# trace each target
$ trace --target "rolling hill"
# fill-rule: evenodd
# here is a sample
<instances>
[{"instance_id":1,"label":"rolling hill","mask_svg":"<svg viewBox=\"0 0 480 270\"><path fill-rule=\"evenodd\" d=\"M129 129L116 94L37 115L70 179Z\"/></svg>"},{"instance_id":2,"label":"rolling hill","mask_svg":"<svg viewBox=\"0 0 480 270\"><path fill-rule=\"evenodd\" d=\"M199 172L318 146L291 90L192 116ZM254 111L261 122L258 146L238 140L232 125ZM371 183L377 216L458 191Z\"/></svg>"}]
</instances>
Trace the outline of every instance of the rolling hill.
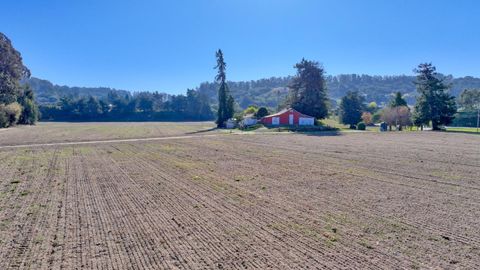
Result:
<instances>
[{"instance_id":1,"label":"rolling hill","mask_svg":"<svg viewBox=\"0 0 480 270\"><path fill-rule=\"evenodd\" d=\"M328 93L331 99L338 100L348 91L358 91L364 96L367 102L374 101L380 104L388 102L392 93L399 91L404 94L408 103L412 105L415 101L416 92L414 82L415 76L400 75L392 76L379 76L348 74L342 74L342 75L330 76L326 78ZM292 77L275 77L257 80L246 81L228 82L230 90L236 101L242 109L252 104L274 108L285 98L288 93L288 85ZM72 87L55 85L48 81L36 78L31 78L24 82L29 84L35 92L38 104L52 104L57 102L63 96L75 97L91 95L100 99L105 98L110 91L116 91L123 96L131 93L130 91L120 90L104 87L97 87L93 88L85 87ZM441 75L450 86L453 96L458 96L463 89L470 88L480 88L480 78L471 77L471 76L456 78L450 75L446 76ZM196 90L209 96L211 104L216 104L218 84L205 82L199 85Z\"/></svg>"}]
</instances>

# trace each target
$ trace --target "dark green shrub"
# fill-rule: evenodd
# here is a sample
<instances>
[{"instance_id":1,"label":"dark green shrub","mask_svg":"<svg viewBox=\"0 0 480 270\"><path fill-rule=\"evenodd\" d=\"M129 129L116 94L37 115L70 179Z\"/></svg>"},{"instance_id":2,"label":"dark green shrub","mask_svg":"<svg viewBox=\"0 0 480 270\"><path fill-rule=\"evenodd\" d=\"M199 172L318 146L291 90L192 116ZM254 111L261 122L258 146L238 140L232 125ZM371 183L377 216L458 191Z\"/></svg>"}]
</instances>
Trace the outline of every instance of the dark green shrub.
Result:
<instances>
[{"instance_id":1,"label":"dark green shrub","mask_svg":"<svg viewBox=\"0 0 480 270\"><path fill-rule=\"evenodd\" d=\"M261 106L255 114L255 117L260 118L261 118L268 115L269 113L267 109L268 108L262 107Z\"/></svg>"},{"instance_id":2,"label":"dark green shrub","mask_svg":"<svg viewBox=\"0 0 480 270\"><path fill-rule=\"evenodd\" d=\"M361 122L357 124L357 130L366 130L366 126L365 123Z\"/></svg>"}]
</instances>

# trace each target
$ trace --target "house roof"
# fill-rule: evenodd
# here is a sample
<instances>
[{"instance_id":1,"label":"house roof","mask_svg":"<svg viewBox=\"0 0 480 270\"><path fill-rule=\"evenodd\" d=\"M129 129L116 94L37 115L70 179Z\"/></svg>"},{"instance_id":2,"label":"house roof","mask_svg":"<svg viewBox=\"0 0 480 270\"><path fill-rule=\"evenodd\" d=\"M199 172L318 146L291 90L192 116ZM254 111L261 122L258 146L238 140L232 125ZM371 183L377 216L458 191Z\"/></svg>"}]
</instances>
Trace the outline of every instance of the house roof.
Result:
<instances>
[{"instance_id":1,"label":"house roof","mask_svg":"<svg viewBox=\"0 0 480 270\"><path fill-rule=\"evenodd\" d=\"M290 108L286 108L288 109L284 109L274 114L273 114L266 116L265 115L265 119L267 117L273 117L278 116L290 111L299 113L301 117L311 118L315 118L314 117L304 114L295 110L296 109Z\"/></svg>"}]
</instances>

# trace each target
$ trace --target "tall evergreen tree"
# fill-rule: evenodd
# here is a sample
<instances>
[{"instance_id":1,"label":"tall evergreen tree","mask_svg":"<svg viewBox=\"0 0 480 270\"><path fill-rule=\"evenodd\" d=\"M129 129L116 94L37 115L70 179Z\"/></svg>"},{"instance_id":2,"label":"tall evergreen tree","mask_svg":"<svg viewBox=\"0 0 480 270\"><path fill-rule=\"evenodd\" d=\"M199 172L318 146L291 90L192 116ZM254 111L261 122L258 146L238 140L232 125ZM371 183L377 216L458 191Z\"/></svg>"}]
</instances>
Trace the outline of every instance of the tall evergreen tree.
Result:
<instances>
[{"instance_id":1,"label":"tall evergreen tree","mask_svg":"<svg viewBox=\"0 0 480 270\"><path fill-rule=\"evenodd\" d=\"M226 82L226 64L223 57L223 53L220 49L216 52L217 64L215 68L219 70L215 78L216 83L219 84L218 95L218 107L217 118L216 122L218 127L224 127L225 121L232 117L234 113L234 101L232 96L230 95L227 83Z\"/></svg>"},{"instance_id":2,"label":"tall evergreen tree","mask_svg":"<svg viewBox=\"0 0 480 270\"><path fill-rule=\"evenodd\" d=\"M350 125L350 128L354 128L356 124L358 124L361 120L362 113L364 109L364 98L356 92L348 91L346 96L341 99L340 108L339 106L340 111L339 114L341 123Z\"/></svg>"},{"instance_id":3,"label":"tall evergreen tree","mask_svg":"<svg viewBox=\"0 0 480 270\"><path fill-rule=\"evenodd\" d=\"M441 125L447 125L451 123L456 112L456 107L455 98L449 94L449 86L444 83L439 77L435 67L430 63L422 63L414 70L417 74L415 84L419 95L415 106L414 117L414 124L419 125L428 125L430 122L433 130L438 130Z\"/></svg>"},{"instance_id":4,"label":"tall evergreen tree","mask_svg":"<svg viewBox=\"0 0 480 270\"><path fill-rule=\"evenodd\" d=\"M407 102L406 101L403 97L401 92L396 92L394 97L390 102L389 106L393 108L403 106L407 106Z\"/></svg>"},{"instance_id":5,"label":"tall evergreen tree","mask_svg":"<svg viewBox=\"0 0 480 270\"><path fill-rule=\"evenodd\" d=\"M318 62L303 59L293 67L297 68L297 73L289 86L290 92L288 103L292 108L301 112L321 119L328 116L328 100L326 90L326 84L324 70L319 64Z\"/></svg>"}]
</instances>

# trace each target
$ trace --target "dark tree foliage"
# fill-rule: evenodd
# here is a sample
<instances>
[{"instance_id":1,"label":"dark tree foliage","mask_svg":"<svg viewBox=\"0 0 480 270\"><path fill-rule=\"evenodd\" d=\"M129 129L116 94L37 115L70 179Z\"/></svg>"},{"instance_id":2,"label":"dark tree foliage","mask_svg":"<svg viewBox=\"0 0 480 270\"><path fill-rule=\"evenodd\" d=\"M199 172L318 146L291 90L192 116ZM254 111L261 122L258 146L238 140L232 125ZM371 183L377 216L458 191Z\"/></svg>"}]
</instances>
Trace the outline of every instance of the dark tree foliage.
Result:
<instances>
[{"instance_id":1,"label":"dark tree foliage","mask_svg":"<svg viewBox=\"0 0 480 270\"><path fill-rule=\"evenodd\" d=\"M294 66L297 70L297 75L292 80L289 86L290 90L288 101L288 105L296 110L308 115L313 116L317 118L322 119L328 116L328 100L326 90L326 85L323 68L319 66L318 62L303 59Z\"/></svg>"},{"instance_id":2,"label":"dark tree foliage","mask_svg":"<svg viewBox=\"0 0 480 270\"><path fill-rule=\"evenodd\" d=\"M213 116L207 97L195 90L187 90L187 95L169 95L156 92L152 93L148 92L139 92L132 95L121 95L117 92L113 91L104 99L98 99L92 96L76 98L64 97L55 105L48 105L40 106L41 114L43 120L74 121L157 121L161 120L168 121L191 121L212 120Z\"/></svg>"},{"instance_id":3,"label":"dark tree foliage","mask_svg":"<svg viewBox=\"0 0 480 270\"><path fill-rule=\"evenodd\" d=\"M380 106L388 105L392 94L392 88L402 92L404 98L410 106L416 101L415 76L378 76L351 74L343 74L345 75L325 76L331 108L336 108L336 101L341 99L348 91L358 91L369 102L374 101ZM288 87L293 77L273 77L258 80L231 82L226 82L234 99L241 109L247 108L251 103L271 109L277 109L279 104L285 100L289 91ZM40 105L55 104L64 96L75 98L92 95L100 100L105 99L110 91L116 91L124 97L129 91L98 87L91 88L85 87L71 87L55 85L48 81L35 78L31 78L22 82L31 86L35 93L36 101ZM451 93L455 96L459 96L464 89L480 88L480 78L468 77L454 78L450 76L440 76L445 79L445 83L452 85ZM195 89L207 96L210 103L217 109L219 84L213 82L205 82Z\"/></svg>"},{"instance_id":4,"label":"dark tree foliage","mask_svg":"<svg viewBox=\"0 0 480 270\"><path fill-rule=\"evenodd\" d=\"M18 121L18 124L31 125L35 124L38 121L39 117L39 110L37 105L35 104L34 99L34 94L31 88L27 85L23 87L23 95L22 95L18 98L18 102L22 107L22 112Z\"/></svg>"},{"instance_id":5,"label":"dark tree foliage","mask_svg":"<svg viewBox=\"0 0 480 270\"><path fill-rule=\"evenodd\" d=\"M228 86L226 82L226 64L223 57L223 53L220 49L216 52L217 64L215 67L218 71L218 72L215 78L215 82L219 85L218 92L218 105L217 118L216 122L218 127L224 127L225 123L228 119L233 117L234 113L234 100L229 91Z\"/></svg>"},{"instance_id":6,"label":"dark tree foliage","mask_svg":"<svg viewBox=\"0 0 480 270\"><path fill-rule=\"evenodd\" d=\"M12 45L10 40L2 33L0 33L0 107L1 127L13 126L18 123L21 124L33 124L37 121L38 115L38 109L34 101L34 95L30 88L20 86L20 80L30 78L30 71L23 64L21 55Z\"/></svg>"},{"instance_id":7,"label":"dark tree foliage","mask_svg":"<svg viewBox=\"0 0 480 270\"><path fill-rule=\"evenodd\" d=\"M17 82L14 78L10 76L5 73L0 73L0 104L8 104L13 102L17 99L20 94L20 88Z\"/></svg>"},{"instance_id":8,"label":"dark tree foliage","mask_svg":"<svg viewBox=\"0 0 480 270\"><path fill-rule=\"evenodd\" d=\"M0 33L0 73L4 74L10 77L14 80L18 81L22 79L30 77L30 72L27 67L23 66L22 58L19 52L13 48L10 40L2 33Z\"/></svg>"},{"instance_id":9,"label":"dark tree foliage","mask_svg":"<svg viewBox=\"0 0 480 270\"><path fill-rule=\"evenodd\" d=\"M403 97L401 92L396 92L392 100L390 101L389 106L393 108L403 106L407 106L407 102Z\"/></svg>"},{"instance_id":10,"label":"dark tree foliage","mask_svg":"<svg viewBox=\"0 0 480 270\"><path fill-rule=\"evenodd\" d=\"M22 58L20 54L12 45L10 40L2 33L0 33L0 103L7 104L11 103L16 101L21 94L21 88L18 82L22 79L30 76L30 71L23 65Z\"/></svg>"},{"instance_id":11,"label":"dark tree foliage","mask_svg":"<svg viewBox=\"0 0 480 270\"><path fill-rule=\"evenodd\" d=\"M467 111L475 111L480 109L480 88L478 89L466 89L461 92L458 102L461 107L462 110Z\"/></svg>"},{"instance_id":12,"label":"dark tree foliage","mask_svg":"<svg viewBox=\"0 0 480 270\"><path fill-rule=\"evenodd\" d=\"M260 118L267 116L269 114L268 109L264 107L260 107L256 113L255 112L255 117Z\"/></svg>"},{"instance_id":13,"label":"dark tree foliage","mask_svg":"<svg viewBox=\"0 0 480 270\"><path fill-rule=\"evenodd\" d=\"M439 78L436 68L430 63L424 63L419 65L417 69L413 70L417 73L415 84L418 92L417 101L415 105L414 118L414 124L419 126L431 124L433 130L439 130L441 125L447 125L451 123L456 112L456 107L455 98L449 94L449 86L444 83L443 79Z\"/></svg>"},{"instance_id":14,"label":"dark tree foliage","mask_svg":"<svg viewBox=\"0 0 480 270\"><path fill-rule=\"evenodd\" d=\"M365 108L364 101L364 97L360 96L358 92L354 91L349 91L346 96L342 97L339 109L339 114L341 123L350 125L350 128L355 128L355 125L361 121L361 115Z\"/></svg>"},{"instance_id":15,"label":"dark tree foliage","mask_svg":"<svg viewBox=\"0 0 480 270\"><path fill-rule=\"evenodd\" d=\"M140 111L145 112L149 112L153 111L155 100L152 93L145 92L141 92L136 95L136 108Z\"/></svg>"},{"instance_id":16,"label":"dark tree foliage","mask_svg":"<svg viewBox=\"0 0 480 270\"><path fill-rule=\"evenodd\" d=\"M225 112L226 114L225 116L227 119L232 118L235 112L234 108L235 104L234 99L230 94L227 99L227 104Z\"/></svg>"}]
</instances>

